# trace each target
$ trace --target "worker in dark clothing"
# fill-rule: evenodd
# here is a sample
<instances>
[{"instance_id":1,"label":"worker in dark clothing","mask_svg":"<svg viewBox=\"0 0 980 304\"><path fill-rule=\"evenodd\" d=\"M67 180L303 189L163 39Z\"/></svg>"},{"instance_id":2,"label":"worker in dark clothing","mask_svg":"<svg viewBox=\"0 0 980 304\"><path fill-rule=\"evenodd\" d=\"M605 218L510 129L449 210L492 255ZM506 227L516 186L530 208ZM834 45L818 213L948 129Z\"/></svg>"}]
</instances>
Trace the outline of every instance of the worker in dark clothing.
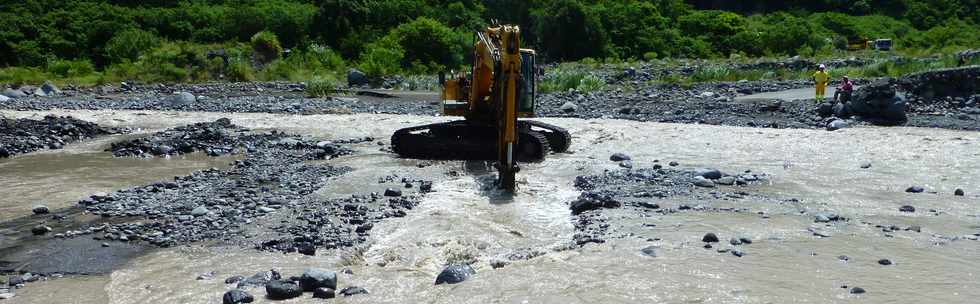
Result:
<instances>
[{"instance_id":1,"label":"worker in dark clothing","mask_svg":"<svg viewBox=\"0 0 980 304\"><path fill-rule=\"evenodd\" d=\"M841 83L836 89L834 99L837 102L843 103L847 103L851 98L853 91L854 87L853 83L848 76L843 76Z\"/></svg>"}]
</instances>

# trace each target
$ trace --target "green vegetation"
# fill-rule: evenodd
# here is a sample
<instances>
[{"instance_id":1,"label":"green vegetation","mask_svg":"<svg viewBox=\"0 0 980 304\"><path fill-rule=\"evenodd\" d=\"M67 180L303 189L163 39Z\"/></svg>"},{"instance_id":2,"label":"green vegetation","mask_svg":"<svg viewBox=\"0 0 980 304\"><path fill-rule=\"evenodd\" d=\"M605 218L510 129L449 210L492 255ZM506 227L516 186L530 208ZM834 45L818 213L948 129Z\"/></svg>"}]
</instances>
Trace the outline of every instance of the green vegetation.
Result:
<instances>
[{"instance_id":1,"label":"green vegetation","mask_svg":"<svg viewBox=\"0 0 980 304\"><path fill-rule=\"evenodd\" d=\"M346 68L356 67L372 77L395 74L430 74L436 71L465 68L473 32L493 19L521 25L524 45L539 50L541 62L576 61L594 57L599 62L685 58L718 59L787 56L798 55L817 58L843 55L849 40L892 38L896 52L905 55L947 54L957 50L980 47L980 11L975 0L916 1L912 0L709 1L705 0L218 0L112 0L25 0L0 3L0 83L38 83L50 78L62 83L91 84L129 80L152 82L175 82L280 80L304 81L319 78L342 79ZM735 78L729 72L704 70L691 77L691 81ZM555 83L554 89L579 87L585 76L575 81L571 75ZM784 77L761 71L751 77ZM886 74L907 68L897 66L885 68Z\"/></svg>"}]
</instances>

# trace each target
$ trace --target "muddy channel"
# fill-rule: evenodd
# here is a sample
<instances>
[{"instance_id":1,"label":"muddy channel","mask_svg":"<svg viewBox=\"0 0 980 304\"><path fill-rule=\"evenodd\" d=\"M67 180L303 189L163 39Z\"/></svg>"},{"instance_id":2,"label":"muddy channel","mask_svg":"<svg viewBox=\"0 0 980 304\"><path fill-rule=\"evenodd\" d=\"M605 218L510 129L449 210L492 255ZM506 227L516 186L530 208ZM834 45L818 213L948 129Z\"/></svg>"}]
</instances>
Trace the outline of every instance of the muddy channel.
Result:
<instances>
[{"instance_id":1,"label":"muddy channel","mask_svg":"<svg viewBox=\"0 0 980 304\"><path fill-rule=\"evenodd\" d=\"M315 256L271 252L210 242L141 250L105 274L71 275L28 284L5 303L221 303L221 296L235 285L226 285L223 278L274 269L289 277L311 266L338 271L338 287L360 286L371 293L329 300L342 303L947 303L969 303L980 297L980 178L980 133L926 128L861 126L835 131L752 128L597 119L552 118L540 120L568 128L574 137L570 151L521 168L518 193L507 195L490 188L495 172L484 163L445 161L420 166L418 161L398 159L375 142L353 144L354 154L324 161L354 169L314 193L327 199L385 190L378 177L392 174L427 177L434 181L431 193L403 217L385 219L374 225L367 241L355 247L321 251ZM57 210L69 208L85 195L137 186L212 167L225 168L237 158L196 155L152 159L116 158L103 151L110 142L162 129L227 117L235 124L254 129L272 129L319 138L375 137L383 142L397 128L446 120L435 116L366 114L314 115L79 110L73 111L1 111L10 118L68 115L105 126L133 128L137 132L73 144L64 149L27 154L0 160L0 221L22 220L34 205L43 204ZM634 168L677 162L679 168L713 167L728 172L766 172L767 182L742 189L750 199L702 200L687 196L666 197L659 202L662 208L697 207L681 212L650 213L640 217L630 208L603 210L610 227L605 243L570 244L576 230L568 203L581 194L574 185L575 177L625 169L608 160L614 152L630 154ZM477 269L472 279L456 285L432 285L445 264L466 263ZM732 237L746 237L753 243L739 246L746 255L739 257L718 252ZM830 210L849 220L815 224L813 214ZM702 235L715 232L723 242L705 250ZM265 299L262 289L251 289L257 303L278 302ZM0 249L26 240L0 237ZM323 303L306 296L281 303ZM909 186L923 186L925 193L906 193ZM880 228L916 226L921 232ZM917 212L899 212L903 205L914 205ZM642 253L642 248L656 248L656 257ZM852 287L862 287L867 293L851 294ZM211 272L215 278L198 280L198 276ZM967 195L954 197L954 189L962 189ZM889 259L893 265L879 265L879 259Z\"/></svg>"}]
</instances>

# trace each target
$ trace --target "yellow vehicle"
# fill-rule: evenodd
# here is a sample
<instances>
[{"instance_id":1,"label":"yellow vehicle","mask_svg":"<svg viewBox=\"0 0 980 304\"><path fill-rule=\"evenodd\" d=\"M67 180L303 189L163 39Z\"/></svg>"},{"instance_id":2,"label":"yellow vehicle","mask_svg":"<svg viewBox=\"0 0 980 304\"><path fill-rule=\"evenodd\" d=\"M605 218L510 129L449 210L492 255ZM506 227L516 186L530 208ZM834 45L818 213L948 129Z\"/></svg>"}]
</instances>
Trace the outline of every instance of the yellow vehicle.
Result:
<instances>
[{"instance_id":1,"label":"yellow vehicle","mask_svg":"<svg viewBox=\"0 0 980 304\"><path fill-rule=\"evenodd\" d=\"M495 160L499 176L499 187L509 190L515 189L515 175L519 170L516 161L541 161L550 152L562 153L568 149L571 138L566 129L536 121L522 120L517 118L534 117L534 108L536 88L535 61L536 54L534 50L520 48L520 30L518 26L493 24L482 32L477 32L474 40L472 69L468 74L460 73L447 80L442 80L442 114L449 116L463 116L463 120L398 129L391 137L392 150L402 157L426 159Z\"/></svg>"}]
</instances>

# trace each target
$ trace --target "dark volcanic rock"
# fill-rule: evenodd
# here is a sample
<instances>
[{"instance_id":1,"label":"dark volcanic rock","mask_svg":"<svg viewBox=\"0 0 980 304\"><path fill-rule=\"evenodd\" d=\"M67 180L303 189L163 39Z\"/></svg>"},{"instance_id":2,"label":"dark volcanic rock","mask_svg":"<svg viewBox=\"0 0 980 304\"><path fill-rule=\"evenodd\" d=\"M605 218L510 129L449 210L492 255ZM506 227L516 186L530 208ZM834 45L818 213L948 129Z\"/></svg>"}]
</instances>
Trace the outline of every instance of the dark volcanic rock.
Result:
<instances>
[{"instance_id":1,"label":"dark volcanic rock","mask_svg":"<svg viewBox=\"0 0 980 304\"><path fill-rule=\"evenodd\" d=\"M878 259L878 264L885 266L891 265L894 263L888 259L880 259L879 261Z\"/></svg>"},{"instance_id":2,"label":"dark volcanic rock","mask_svg":"<svg viewBox=\"0 0 980 304\"><path fill-rule=\"evenodd\" d=\"M904 212L915 212L916 209L913 206L909 205L904 205L899 208L899 211Z\"/></svg>"},{"instance_id":3,"label":"dark volcanic rock","mask_svg":"<svg viewBox=\"0 0 980 304\"><path fill-rule=\"evenodd\" d=\"M852 294L862 294L866 293L865 289L864 289L860 287L852 287L849 292Z\"/></svg>"},{"instance_id":4,"label":"dark volcanic rock","mask_svg":"<svg viewBox=\"0 0 980 304\"><path fill-rule=\"evenodd\" d=\"M299 285L292 281L278 280L273 280L266 284L266 292L268 298L276 300L282 300L294 298L301 296L303 292Z\"/></svg>"},{"instance_id":5,"label":"dark volcanic rock","mask_svg":"<svg viewBox=\"0 0 980 304\"><path fill-rule=\"evenodd\" d=\"M101 127L95 124L68 117L60 117L48 115L41 120L23 119L14 119L0 118L0 158L8 157L19 154L32 152L43 149L60 149L66 144L107 134L118 133L117 130Z\"/></svg>"},{"instance_id":6,"label":"dark volcanic rock","mask_svg":"<svg viewBox=\"0 0 980 304\"><path fill-rule=\"evenodd\" d=\"M658 254L656 250L657 248L653 246L649 246L642 249L641 248L641 253L646 256L652 257L656 257L659 255Z\"/></svg>"},{"instance_id":7,"label":"dark volcanic rock","mask_svg":"<svg viewBox=\"0 0 980 304\"><path fill-rule=\"evenodd\" d=\"M398 197L402 195L402 191L398 189L388 188L387 188L384 193L384 196L391 197Z\"/></svg>"},{"instance_id":8,"label":"dark volcanic rock","mask_svg":"<svg viewBox=\"0 0 980 304\"><path fill-rule=\"evenodd\" d=\"M365 289L361 287L351 286L352 287L347 287L342 289L339 293L345 297L347 297L359 294L368 294L369 292Z\"/></svg>"},{"instance_id":9,"label":"dark volcanic rock","mask_svg":"<svg viewBox=\"0 0 980 304\"><path fill-rule=\"evenodd\" d=\"M609 196L589 194L590 193L583 193L576 201L571 202L570 208L573 215L577 215L587 211L594 210L601 208L618 208L622 206L622 203Z\"/></svg>"},{"instance_id":10,"label":"dark volcanic rock","mask_svg":"<svg viewBox=\"0 0 980 304\"><path fill-rule=\"evenodd\" d=\"M866 118L878 119L885 123L896 124L903 123L907 120L905 99L896 94L894 79L885 78L877 80L856 90L852 99L846 106L848 113Z\"/></svg>"},{"instance_id":11,"label":"dark volcanic rock","mask_svg":"<svg viewBox=\"0 0 980 304\"><path fill-rule=\"evenodd\" d=\"M252 276L238 282L237 288L241 289L244 288L255 287L259 287L264 286L271 281L281 279L281 274L274 270L270 270L257 273Z\"/></svg>"},{"instance_id":12,"label":"dark volcanic rock","mask_svg":"<svg viewBox=\"0 0 980 304\"><path fill-rule=\"evenodd\" d=\"M911 186L906 189L905 192L912 193L921 193L925 191L925 189L919 186Z\"/></svg>"},{"instance_id":13,"label":"dark volcanic rock","mask_svg":"<svg viewBox=\"0 0 980 304\"><path fill-rule=\"evenodd\" d=\"M254 297L248 293L242 290L235 289L229 291L225 293L222 300L223 304L253 303Z\"/></svg>"},{"instance_id":14,"label":"dark volcanic rock","mask_svg":"<svg viewBox=\"0 0 980 304\"><path fill-rule=\"evenodd\" d=\"M313 292L313 298L326 299L336 298L335 297L335 290L331 288L321 287L320 288L316 288Z\"/></svg>"},{"instance_id":15,"label":"dark volcanic rock","mask_svg":"<svg viewBox=\"0 0 980 304\"><path fill-rule=\"evenodd\" d=\"M245 277L240 275L236 275L236 276L229 277L224 280L225 284L234 284L239 282L245 279Z\"/></svg>"},{"instance_id":16,"label":"dark volcanic rock","mask_svg":"<svg viewBox=\"0 0 980 304\"><path fill-rule=\"evenodd\" d=\"M34 207L32 210L33 213L39 215L48 214L50 211L48 207L41 205Z\"/></svg>"},{"instance_id":17,"label":"dark volcanic rock","mask_svg":"<svg viewBox=\"0 0 980 304\"><path fill-rule=\"evenodd\" d=\"M715 243L719 242L719 238L713 233L708 233L704 235L702 239L703 242L711 243Z\"/></svg>"},{"instance_id":18,"label":"dark volcanic rock","mask_svg":"<svg viewBox=\"0 0 980 304\"><path fill-rule=\"evenodd\" d=\"M954 195L957 196L964 196L965 194L964 190L962 189L957 189L954 191Z\"/></svg>"},{"instance_id":19,"label":"dark volcanic rock","mask_svg":"<svg viewBox=\"0 0 980 304\"><path fill-rule=\"evenodd\" d=\"M435 285L446 284L455 284L460 283L467 280L476 273L474 269L468 265L465 264L461 265L450 265L445 267L442 271L437 277L435 281Z\"/></svg>"},{"instance_id":20,"label":"dark volcanic rock","mask_svg":"<svg viewBox=\"0 0 980 304\"><path fill-rule=\"evenodd\" d=\"M613 161L619 162L620 161L631 160L631 158L630 156L623 153L615 153L610 156L610 160Z\"/></svg>"},{"instance_id":21,"label":"dark volcanic rock","mask_svg":"<svg viewBox=\"0 0 980 304\"><path fill-rule=\"evenodd\" d=\"M52 231L52 228L49 227L44 225L37 225L31 229L31 232L35 235L43 235L47 233Z\"/></svg>"},{"instance_id":22,"label":"dark volcanic rock","mask_svg":"<svg viewBox=\"0 0 980 304\"><path fill-rule=\"evenodd\" d=\"M332 289L336 289L337 285L337 276L335 272L316 268L309 268L304 271L299 281L301 286L304 291L314 291L315 289L323 287Z\"/></svg>"},{"instance_id":23,"label":"dark volcanic rock","mask_svg":"<svg viewBox=\"0 0 980 304\"><path fill-rule=\"evenodd\" d=\"M695 170L695 175L714 180L722 178L723 175L721 171L717 169L709 168L703 168Z\"/></svg>"}]
</instances>

